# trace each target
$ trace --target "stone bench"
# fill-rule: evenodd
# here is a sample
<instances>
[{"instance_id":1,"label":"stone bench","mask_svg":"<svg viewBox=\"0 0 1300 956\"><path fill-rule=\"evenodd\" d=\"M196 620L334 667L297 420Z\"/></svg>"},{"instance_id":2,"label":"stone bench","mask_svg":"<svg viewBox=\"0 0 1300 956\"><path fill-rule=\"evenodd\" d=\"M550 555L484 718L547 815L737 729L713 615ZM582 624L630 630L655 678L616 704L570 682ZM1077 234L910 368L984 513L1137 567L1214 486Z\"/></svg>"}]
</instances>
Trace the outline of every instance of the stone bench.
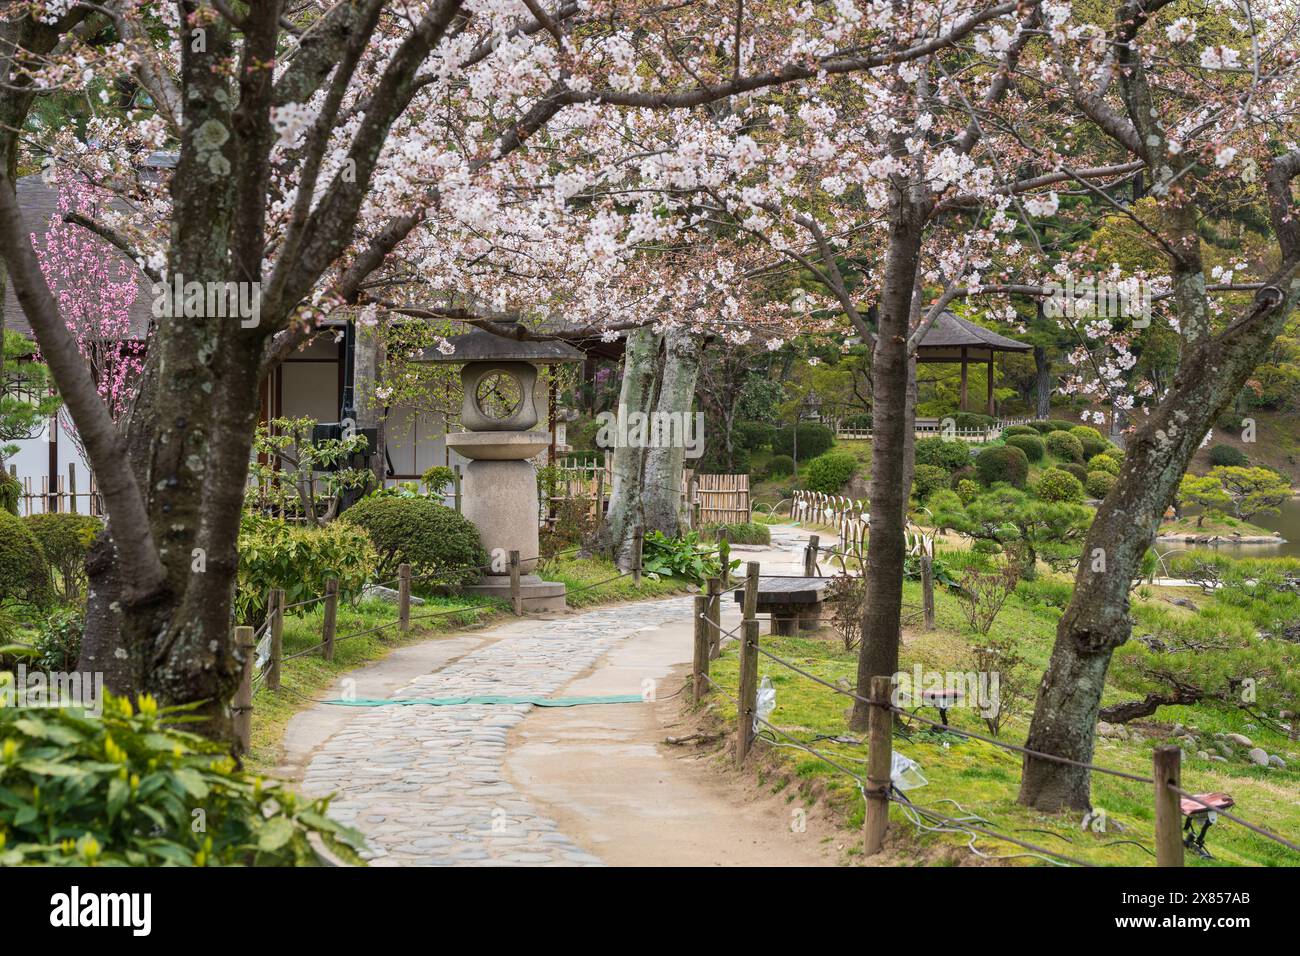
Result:
<instances>
[{"instance_id":1,"label":"stone bench","mask_svg":"<svg viewBox=\"0 0 1300 956\"><path fill-rule=\"evenodd\" d=\"M820 626L820 621L829 579L813 577L764 577L760 575L759 579L757 601L757 613L771 615L771 633L777 635L793 635L797 629L814 630ZM744 593L743 589L734 591L736 601L743 604Z\"/></svg>"}]
</instances>

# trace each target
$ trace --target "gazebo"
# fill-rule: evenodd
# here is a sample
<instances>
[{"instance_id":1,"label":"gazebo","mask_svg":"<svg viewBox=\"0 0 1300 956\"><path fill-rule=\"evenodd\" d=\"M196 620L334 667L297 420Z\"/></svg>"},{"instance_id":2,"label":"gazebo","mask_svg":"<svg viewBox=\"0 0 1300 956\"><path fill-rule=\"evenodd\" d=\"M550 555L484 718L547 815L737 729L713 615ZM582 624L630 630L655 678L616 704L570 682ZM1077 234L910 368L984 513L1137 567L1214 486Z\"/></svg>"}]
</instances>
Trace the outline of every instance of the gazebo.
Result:
<instances>
[{"instance_id":1,"label":"gazebo","mask_svg":"<svg viewBox=\"0 0 1300 956\"><path fill-rule=\"evenodd\" d=\"M999 352L1015 352L1022 353L1032 351L1032 345L1019 342L977 325L946 310L939 316L923 338L917 349L917 363L949 364L961 363L959 410L966 411L968 402L968 365L973 362L987 363L987 383L986 414L994 415L993 383L994 379L994 355Z\"/></svg>"}]
</instances>

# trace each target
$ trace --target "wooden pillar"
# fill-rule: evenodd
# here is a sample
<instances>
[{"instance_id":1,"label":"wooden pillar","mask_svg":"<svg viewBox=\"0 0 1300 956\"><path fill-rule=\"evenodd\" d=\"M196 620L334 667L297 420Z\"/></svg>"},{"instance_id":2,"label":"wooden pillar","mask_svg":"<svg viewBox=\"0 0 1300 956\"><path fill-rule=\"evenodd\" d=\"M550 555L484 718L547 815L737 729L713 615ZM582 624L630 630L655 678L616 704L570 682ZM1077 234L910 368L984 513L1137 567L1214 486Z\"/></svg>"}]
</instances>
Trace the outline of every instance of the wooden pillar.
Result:
<instances>
[{"instance_id":1,"label":"wooden pillar","mask_svg":"<svg viewBox=\"0 0 1300 956\"><path fill-rule=\"evenodd\" d=\"M721 651L721 626L722 583L720 578L715 577L708 580L707 585L707 612L709 620L709 626L708 633L710 644L709 656L711 660L719 658Z\"/></svg>"},{"instance_id":2,"label":"wooden pillar","mask_svg":"<svg viewBox=\"0 0 1300 956\"><path fill-rule=\"evenodd\" d=\"M961 367L960 376L959 411L966 411L967 407L968 387L968 369L967 348L963 345L960 349L960 361Z\"/></svg>"},{"instance_id":3,"label":"wooden pillar","mask_svg":"<svg viewBox=\"0 0 1300 956\"><path fill-rule=\"evenodd\" d=\"M520 616L523 612L520 576L520 556L518 550L510 550L509 557L510 589L512 609L515 616Z\"/></svg>"},{"instance_id":4,"label":"wooden pillar","mask_svg":"<svg viewBox=\"0 0 1300 956\"><path fill-rule=\"evenodd\" d=\"M694 599L694 643L692 688L693 702L698 704L707 691L705 677L708 673L711 643L710 626L708 615L709 597L705 595L697 595Z\"/></svg>"},{"instance_id":5,"label":"wooden pillar","mask_svg":"<svg viewBox=\"0 0 1300 956\"><path fill-rule=\"evenodd\" d=\"M1181 786L1180 779L1181 748L1171 745L1163 745L1155 748L1153 756L1153 773L1155 804L1155 838L1157 862L1157 867L1182 867L1184 863L1184 847L1181 835L1182 824L1179 795L1170 786Z\"/></svg>"},{"instance_id":6,"label":"wooden pillar","mask_svg":"<svg viewBox=\"0 0 1300 956\"><path fill-rule=\"evenodd\" d=\"M411 566L407 563L401 563L399 567L399 600L398 604L399 624L399 631L404 633L410 630L411 582Z\"/></svg>"},{"instance_id":7,"label":"wooden pillar","mask_svg":"<svg viewBox=\"0 0 1300 956\"><path fill-rule=\"evenodd\" d=\"M739 660L738 701L736 756L738 767L743 765L752 744L754 733L754 719L757 703L759 622L756 616L759 579L759 563L748 562L743 607L744 618L741 629L741 642Z\"/></svg>"},{"instance_id":8,"label":"wooden pillar","mask_svg":"<svg viewBox=\"0 0 1300 956\"><path fill-rule=\"evenodd\" d=\"M873 703L869 711L868 750L868 785L864 823L864 856L872 856L881 851L888 824L889 792L891 785L893 715L888 705L892 690L892 679L886 675L871 678L869 698Z\"/></svg>"},{"instance_id":9,"label":"wooden pillar","mask_svg":"<svg viewBox=\"0 0 1300 956\"><path fill-rule=\"evenodd\" d=\"M232 726L236 755L242 756L248 753L251 743L251 721L253 702L253 689L252 685L255 655L254 628L247 626L239 626L234 629L234 644L243 659L240 682L232 702Z\"/></svg>"},{"instance_id":10,"label":"wooden pillar","mask_svg":"<svg viewBox=\"0 0 1300 956\"><path fill-rule=\"evenodd\" d=\"M987 370L987 391L986 414L990 416L994 416L994 352L990 348Z\"/></svg>"}]
</instances>

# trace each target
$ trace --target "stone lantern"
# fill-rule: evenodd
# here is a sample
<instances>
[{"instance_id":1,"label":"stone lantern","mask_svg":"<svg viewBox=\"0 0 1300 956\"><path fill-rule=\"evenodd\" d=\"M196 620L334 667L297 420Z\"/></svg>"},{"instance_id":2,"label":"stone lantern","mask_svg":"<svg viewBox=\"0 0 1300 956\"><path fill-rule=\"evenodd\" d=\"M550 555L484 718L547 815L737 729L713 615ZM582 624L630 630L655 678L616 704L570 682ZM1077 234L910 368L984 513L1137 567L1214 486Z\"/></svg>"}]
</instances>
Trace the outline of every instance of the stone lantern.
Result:
<instances>
[{"instance_id":1,"label":"stone lantern","mask_svg":"<svg viewBox=\"0 0 1300 956\"><path fill-rule=\"evenodd\" d=\"M462 514L475 525L494 565L478 584L466 587L466 592L504 600L510 599L509 551L519 551L523 609L537 612L565 609L565 585L542 581L535 573L539 551L540 504L533 458L550 445L550 433L533 430L540 420L537 389L540 366L582 360L582 352L559 341L520 341L478 329L447 339L453 348L445 353L430 347L415 361L462 364L461 379L464 396L460 421L465 431L447 433L447 446L469 461L462 482Z\"/></svg>"}]
</instances>

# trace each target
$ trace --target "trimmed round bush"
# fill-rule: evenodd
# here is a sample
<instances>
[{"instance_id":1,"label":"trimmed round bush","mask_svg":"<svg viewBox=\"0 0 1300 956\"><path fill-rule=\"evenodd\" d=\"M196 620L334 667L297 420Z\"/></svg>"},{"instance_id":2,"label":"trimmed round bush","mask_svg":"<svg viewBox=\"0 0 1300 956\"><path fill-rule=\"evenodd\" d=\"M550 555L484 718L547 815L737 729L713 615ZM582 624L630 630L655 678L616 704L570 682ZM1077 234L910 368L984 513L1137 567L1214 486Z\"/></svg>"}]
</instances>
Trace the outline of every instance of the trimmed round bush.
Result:
<instances>
[{"instance_id":1,"label":"trimmed round bush","mask_svg":"<svg viewBox=\"0 0 1300 956\"><path fill-rule=\"evenodd\" d=\"M1089 459L1088 464L1088 469L1089 473L1100 471L1111 475L1118 476L1121 467L1120 462L1109 454L1099 454Z\"/></svg>"},{"instance_id":2,"label":"trimmed round bush","mask_svg":"<svg viewBox=\"0 0 1300 956\"><path fill-rule=\"evenodd\" d=\"M1051 427L1048 431L1069 431L1074 428L1076 423L1072 421L1051 419L1047 422Z\"/></svg>"},{"instance_id":3,"label":"trimmed round bush","mask_svg":"<svg viewBox=\"0 0 1300 956\"><path fill-rule=\"evenodd\" d=\"M1052 422L1047 420L1036 420L1029 423L1029 427L1031 427L1041 434L1045 435L1053 431L1058 430Z\"/></svg>"},{"instance_id":4,"label":"trimmed round bush","mask_svg":"<svg viewBox=\"0 0 1300 956\"><path fill-rule=\"evenodd\" d=\"M1024 488L1028 477L1029 461L1024 451L1013 446L1006 445L987 448L978 454L975 460L975 466L980 482L987 486L999 482L1005 482L1017 488Z\"/></svg>"},{"instance_id":5,"label":"trimmed round bush","mask_svg":"<svg viewBox=\"0 0 1300 956\"><path fill-rule=\"evenodd\" d=\"M1216 444L1210 448L1209 456L1211 463L1216 466L1243 467L1247 466L1249 462L1248 457L1238 449L1232 446L1221 444Z\"/></svg>"},{"instance_id":6,"label":"trimmed round bush","mask_svg":"<svg viewBox=\"0 0 1300 956\"><path fill-rule=\"evenodd\" d=\"M1096 429L1089 426L1076 426L1070 429L1070 433L1079 439L1083 450L1084 458L1088 459L1100 454L1104 454L1111 446L1110 442Z\"/></svg>"},{"instance_id":7,"label":"trimmed round bush","mask_svg":"<svg viewBox=\"0 0 1300 956\"><path fill-rule=\"evenodd\" d=\"M733 439L736 444L745 449L751 451L761 450L771 444L776 431L774 427L768 423L755 421L743 421L735 424L733 431Z\"/></svg>"},{"instance_id":8,"label":"trimmed round bush","mask_svg":"<svg viewBox=\"0 0 1300 956\"><path fill-rule=\"evenodd\" d=\"M976 477L976 471L973 464L968 464L953 471L949 478L949 487L955 489L962 480L974 480Z\"/></svg>"},{"instance_id":9,"label":"trimmed round bush","mask_svg":"<svg viewBox=\"0 0 1300 956\"><path fill-rule=\"evenodd\" d=\"M1081 502L1084 497L1084 486L1074 475L1061 469L1053 468L1046 470L1040 475L1033 488L1035 496L1044 501L1053 502Z\"/></svg>"},{"instance_id":10,"label":"trimmed round bush","mask_svg":"<svg viewBox=\"0 0 1300 956\"><path fill-rule=\"evenodd\" d=\"M992 425L995 419L991 416L985 414L969 412L959 412L952 416L958 429L975 429L986 428Z\"/></svg>"},{"instance_id":11,"label":"trimmed round bush","mask_svg":"<svg viewBox=\"0 0 1300 956\"><path fill-rule=\"evenodd\" d=\"M962 479L957 485L955 490L958 497L963 505L968 505L978 497L980 493L979 485L974 481L969 479Z\"/></svg>"},{"instance_id":12,"label":"trimmed round bush","mask_svg":"<svg viewBox=\"0 0 1300 956\"><path fill-rule=\"evenodd\" d=\"M98 517L62 512L31 515L21 520L40 544L52 573L51 582L65 600L76 600L81 594L86 581L85 560L90 547L103 527L102 521Z\"/></svg>"},{"instance_id":13,"label":"trimmed round bush","mask_svg":"<svg viewBox=\"0 0 1300 956\"><path fill-rule=\"evenodd\" d=\"M42 607L53 599L49 567L41 545L22 520L6 511L0 509L0 603L10 601Z\"/></svg>"},{"instance_id":14,"label":"trimmed round bush","mask_svg":"<svg viewBox=\"0 0 1300 956\"><path fill-rule=\"evenodd\" d=\"M1085 466L1072 462L1067 462L1055 466L1060 470L1065 471L1073 475L1082 483L1086 481L1088 470Z\"/></svg>"},{"instance_id":15,"label":"trimmed round bush","mask_svg":"<svg viewBox=\"0 0 1300 956\"><path fill-rule=\"evenodd\" d=\"M1047 450L1056 457L1069 462L1078 463L1082 462L1084 458L1083 446L1079 438L1068 432L1062 431L1054 431L1047 434L1045 441Z\"/></svg>"},{"instance_id":16,"label":"trimmed round bush","mask_svg":"<svg viewBox=\"0 0 1300 956\"><path fill-rule=\"evenodd\" d=\"M1104 499L1117 483L1117 476L1101 471L1093 471L1088 474L1085 485L1088 495L1097 499Z\"/></svg>"},{"instance_id":17,"label":"trimmed round bush","mask_svg":"<svg viewBox=\"0 0 1300 956\"><path fill-rule=\"evenodd\" d=\"M820 456L812 460L807 467L804 484L806 489L829 494L837 494L856 472L859 463L855 456L846 452L832 452Z\"/></svg>"},{"instance_id":18,"label":"trimmed round bush","mask_svg":"<svg viewBox=\"0 0 1300 956\"><path fill-rule=\"evenodd\" d=\"M939 467L951 472L970 465L970 448L965 442L957 440L949 440L936 436L916 440L914 448L916 465L926 464Z\"/></svg>"},{"instance_id":19,"label":"trimmed round bush","mask_svg":"<svg viewBox=\"0 0 1300 956\"><path fill-rule=\"evenodd\" d=\"M788 455L775 455L769 460L766 473L768 478L775 478L788 476L792 474L794 469L794 461L792 457Z\"/></svg>"},{"instance_id":20,"label":"trimmed round bush","mask_svg":"<svg viewBox=\"0 0 1300 956\"><path fill-rule=\"evenodd\" d=\"M934 491L948 487L949 473L941 467L933 465L919 464L915 468L913 479L913 494L917 501L926 501Z\"/></svg>"},{"instance_id":21,"label":"trimmed round bush","mask_svg":"<svg viewBox=\"0 0 1300 956\"><path fill-rule=\"evenodd\" d=\"M834 445L834 435L828 427L817 423L807 422L798 425L798 459L802 461L817 457L828 451ZM793 427L787 425L775 433L772 439L772 451L780 455L793 455L795 432Z\"/></svg>"},{"instance_id":22,"label":"trimmed round bush","mask_svg":"<svg viewBox=\"0 0 1300 956\"><path fill-rule=\"evenodd\" d=\"M1011 436L1005 439L1005 445L1021 449L1026 455L1030 462L1037 462L1042 460L1045 454L1045 444L1042 438L1037 435L1020 434Z\"/></svg>"},{"instance_id":23,"label":"trimmed round bush","mask_svg":"<svg viewBox=\"0 0 1300 956\"><path fill-rule=\"evenodd\" d=\"M489 559L474 525L453 509L426 498L408 498L375 497L362 499L342 513L341 520L361 528L368 534L381 558L377 573L381 579L389 577L401 563L410 563L414 574L430 584L461 585L476 582Z\"/></svg>"},{"instance_id":24,"label":"trimmed round bush","mask_svg":"<svg viewBox=\"0 0 1300 956\"><path fill-rule=\"evenodd\" d=\"M1001 433L1002 437L1006 438L1018 435L1024 435L1037 436L1041 433L1031 425L1012 425L1003 429Z\"/></svg>"}]
</instances>

